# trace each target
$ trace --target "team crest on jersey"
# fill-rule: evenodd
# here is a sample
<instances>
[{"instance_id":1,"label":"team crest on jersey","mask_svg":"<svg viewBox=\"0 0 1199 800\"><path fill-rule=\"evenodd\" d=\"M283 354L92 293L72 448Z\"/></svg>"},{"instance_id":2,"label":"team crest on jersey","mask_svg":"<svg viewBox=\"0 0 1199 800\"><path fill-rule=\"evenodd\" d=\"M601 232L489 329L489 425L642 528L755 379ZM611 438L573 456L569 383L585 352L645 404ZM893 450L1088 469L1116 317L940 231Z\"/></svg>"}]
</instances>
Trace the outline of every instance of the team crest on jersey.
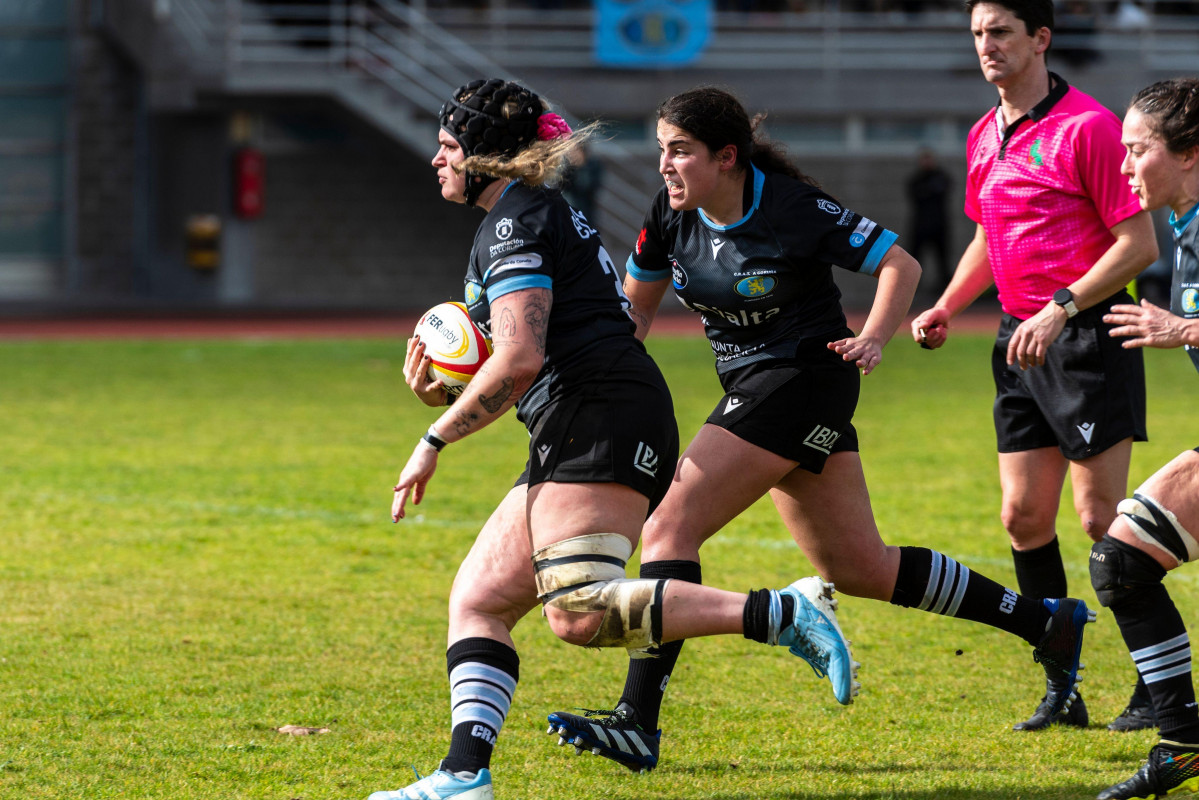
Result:
<instances>
[{"instance_id":1,"label":"team crest on jersey","mask_svg":"<svg viewBox=\"0 0 1199 800\"><path fill-rule=\"evenodd\" d=\"M1037 138L1030 147L1029 154L1029 163L1038 167L1043 166L1044 160L1041 150L1042 140Z\"/></svg>"},{"instance_id":2,"label":"team crest on jersey","mask_svg":"<svg viewBox=\"0 0 1199 800\"><path fill-rule=\"evenodd\" d=\"M687 274L676 259L671 259L671 266L673 285L675 289L682 289L686 287L688 280Z\"/></svg>"},{"instance_id":3,"label":"team crest on jersey","mask_svg":"<svg viewBox=\"0 0 1199 800\"><path fill-rule=\"evenodd\" d=\"M477 303L482 293L482 286L475 282L471 281L466 283L464 293L465 300L468 305L472 306Z\"/></svg>"},{"instance_id":4,"label":"team crest on jersey","mask_svg":"<svg viewBox=\"0 0 1199 800\"><path fill-rule=\"evenodd\" d=\"M835 215L839 215L842 211L841 207L829 200L824 198L817 199L818 208L828 213Z\"/></svg>"},{"instance_id":5,"label":"team crest on jersey","mask_svg":"<svg viewBox=\"0 0 1199 800\"><path fill-rule=\"evenodd\" d=\"M777 282L775 278L770 276L753 276L741 279L735 284L734 289L737 294L746 297L761 297L770 293L775 287Z\"/></svg>"},{"instance_id":6,"label":"team crest on jersey","mask_svg":"<svg viewBox=\"0 0 1199 800\"><path fill-rule=\"evenodd\" d=\"M1184 313L1193 314L1199 311L1199 289L1193 288L1186 288L1181 295L1181 306Z\"/></svg>"},{"instance_id":7,"label":"team crest on jersey","mask_svg":"<svg viewBox=\"0 0 1199 800\"><path fill-rule=\"evenodd\" d=\"M513 234L513 221L509 218L504 218L497 222L495 231L498 239L507 240Z\"/></svg>"}]
</instances>

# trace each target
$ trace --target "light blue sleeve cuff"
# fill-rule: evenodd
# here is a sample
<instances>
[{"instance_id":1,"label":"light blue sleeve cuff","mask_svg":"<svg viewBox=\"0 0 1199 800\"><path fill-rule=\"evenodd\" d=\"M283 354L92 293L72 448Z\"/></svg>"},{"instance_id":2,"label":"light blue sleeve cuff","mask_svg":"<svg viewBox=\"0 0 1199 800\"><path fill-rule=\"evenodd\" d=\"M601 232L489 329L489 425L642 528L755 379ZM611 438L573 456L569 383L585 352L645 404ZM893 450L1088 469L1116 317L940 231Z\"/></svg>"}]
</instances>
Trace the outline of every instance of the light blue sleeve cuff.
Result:
<instances>
[{"instance_id":1,"label":"light blue sleeve cuff","mask_svg":"<svg viewBox=\"0 0 1199 800\"><path fill-rule=\"evenodd\" d=\"M858 271L866 274L873 275L881 262L884 255L897 240L897 234L885 228L868 253L862 265Z\"/></svg>"},{"instance_id":2,"label":"light blue sleeve cuff","mask_svg":"<svg viewBox=\"0 0 1199 800\"><path fill-rule=\"evenodd\" d=\"M670 277L671 273L669 269L653 271L642 269L636 265L631 254L626 263L626 272L635 279L644 282L656 282Z\"/></svg>"},{"instance_id":3,"label":"light blue sleeve cuff","mask_svg":"<svg viewBox=\"0 0 1199 800\"><path fill-rule=\"evenodd\" d=\"M504 279L499 281L492 285L487 287L488 300L493 301L506 294L528 288L541 288L552 289L552 280L550 276L538 274L526 274Z\"/></svg>"}]
</instances>

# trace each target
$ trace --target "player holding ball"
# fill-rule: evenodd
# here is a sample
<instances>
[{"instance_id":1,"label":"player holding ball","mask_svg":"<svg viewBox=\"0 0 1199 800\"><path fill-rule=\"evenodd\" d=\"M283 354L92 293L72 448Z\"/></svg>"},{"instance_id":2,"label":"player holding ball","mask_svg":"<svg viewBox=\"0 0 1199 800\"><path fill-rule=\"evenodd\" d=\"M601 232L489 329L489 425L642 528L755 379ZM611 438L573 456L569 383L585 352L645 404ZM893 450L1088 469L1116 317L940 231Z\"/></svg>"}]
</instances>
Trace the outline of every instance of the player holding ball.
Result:
<instances>
[{"instance_id":1,"label":"player holding ball","mask_svg":"<svg viewBox=\"0 0 1199 800\"><path fill-rule=\"evenodd\" d=\"M519 660L509 631L540 602L553 632L570 643L592 647L624 647L634 652L696 635L733 634L788 648L830 679L839 702L849 703L856 690L852 657L835 620L830 585L808 577L782 590L733 593L682 581L625 579L625 564L638 542L642 525L671 482L679 446L672 401L661 373L636 336L617 273L594 228L551 187L589 130L574 133L537 95L516 83L481 79L459 88L442 108L435 166L444 199L485 211L466 269L465 303L476 326L492 340L493 354L417 444L395 487L391 518L402 519L408 500L420 503L441 452L514 408L531 435L524 472L484 526L460 568L450 595L447 661L452 709L451 745L438 770L404 789L374 793L373 800L447 798L492 799L490 757L517 687ZM427 405L444 408L448 398L440 382L428 377L429 359L420 340L412 340L405 360L405 376L412 391Z\"/></svg>"}]
</instances>

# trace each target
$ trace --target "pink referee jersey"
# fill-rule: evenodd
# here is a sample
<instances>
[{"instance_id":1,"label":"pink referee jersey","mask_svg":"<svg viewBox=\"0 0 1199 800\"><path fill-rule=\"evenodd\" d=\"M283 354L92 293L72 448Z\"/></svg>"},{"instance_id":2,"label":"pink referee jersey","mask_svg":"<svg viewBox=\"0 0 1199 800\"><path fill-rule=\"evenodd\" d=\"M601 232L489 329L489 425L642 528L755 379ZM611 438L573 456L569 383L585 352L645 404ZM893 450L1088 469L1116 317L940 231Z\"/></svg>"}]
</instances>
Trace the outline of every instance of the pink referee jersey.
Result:
<instances>
[{"instance_id":1,"label":"pink referee jersey","mask_svg":"<svg viewBox=\"0 0 1199 800\"><path fill-rule=\"evenodd\" d=\"M1125 153L1120 141L1121 124L1117 116L1086 94L1071 87L1055 74L1057 84L1045 99L1005 131L998 107L973 125L968 138L968 171L965 212L986 231L988 257L1004 312L1023 320L1042 310L1057 289L1067 286L1087 272L1115 241L1109 229L1140 211L1139 202L1119 170Z\"/></svg>"}]
</instances>

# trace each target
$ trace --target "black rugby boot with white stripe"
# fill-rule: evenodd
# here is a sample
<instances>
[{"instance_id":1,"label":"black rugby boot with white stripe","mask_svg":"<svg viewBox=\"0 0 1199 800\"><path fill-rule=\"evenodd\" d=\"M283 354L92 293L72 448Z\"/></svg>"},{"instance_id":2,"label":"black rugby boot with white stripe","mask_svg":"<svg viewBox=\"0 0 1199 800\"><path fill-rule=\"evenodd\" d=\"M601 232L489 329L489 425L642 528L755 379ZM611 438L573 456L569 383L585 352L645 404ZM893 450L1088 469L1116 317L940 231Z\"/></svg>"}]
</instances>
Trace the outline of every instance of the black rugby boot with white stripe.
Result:
<instances>
[{"instance_id":1,"label":"black rugby boot with white stripe","mask_svg":"<svg viewBox=\"0 0 1199 800\"><path fill-rule=\"evenodd\" d=\"M547 734L559 734L559 746L573 744L577 755L586 751L611 759L635 772L648 772L657 765L661 732L647 733L635 720L632 708L622 702L615 710L583 710L583 716L557 711L548 716L549 726Z\"/></svg>"}]
</instances>

